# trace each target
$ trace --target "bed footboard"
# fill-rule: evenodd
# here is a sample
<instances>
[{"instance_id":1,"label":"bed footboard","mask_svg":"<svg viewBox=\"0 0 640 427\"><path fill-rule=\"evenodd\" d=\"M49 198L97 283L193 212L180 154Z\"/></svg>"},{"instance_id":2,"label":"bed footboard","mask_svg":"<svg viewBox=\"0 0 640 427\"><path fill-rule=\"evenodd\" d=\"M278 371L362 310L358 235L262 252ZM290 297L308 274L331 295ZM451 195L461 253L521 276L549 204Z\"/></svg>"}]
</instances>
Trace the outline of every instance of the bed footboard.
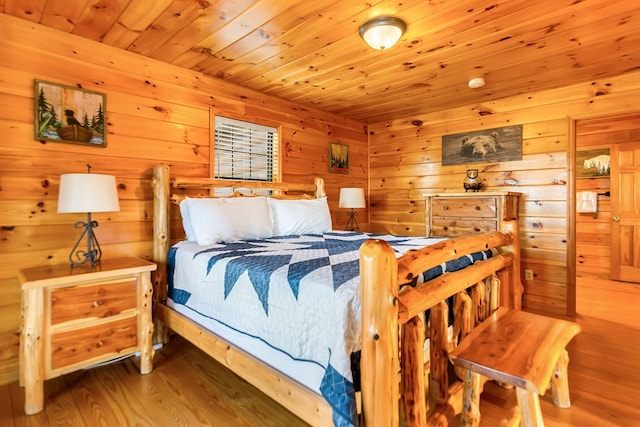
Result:
<instances>
[{"instance_id":1,"label":"bed footboard","mask_svg":"<svg viewBox=\"0 0 640 427\"><path fill-rule=\"evenodd\" d=\"M508 221L503 231L445 241L416 251L412 251L397 259L393 251L385 241L371 239L360 248L360 294L362 305L362 407L367 426L398 426L402 417L407 426L448 425L448 420L461 411L462 393L461 381L450 377L448 353L459 340L500 305L520 309L523 288L520 280L518 230L517 221ZM470 253L487 250L495 247L500 253L484 261L480 261L460 271L448 273L416 286L403 286L428 269ZM449 325L449 310L453 310L454 322ZM425 354L424 343L428 337L429 352Z\"/></svg>"}]
</instances>

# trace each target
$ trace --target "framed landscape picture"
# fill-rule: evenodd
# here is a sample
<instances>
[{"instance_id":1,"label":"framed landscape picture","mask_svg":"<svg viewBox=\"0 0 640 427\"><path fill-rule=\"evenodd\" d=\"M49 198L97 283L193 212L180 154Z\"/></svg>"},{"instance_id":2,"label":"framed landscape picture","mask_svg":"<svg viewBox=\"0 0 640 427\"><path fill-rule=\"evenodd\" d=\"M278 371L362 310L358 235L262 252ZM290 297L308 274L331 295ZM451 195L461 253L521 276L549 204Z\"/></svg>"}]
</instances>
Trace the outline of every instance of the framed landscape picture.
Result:
<instances>
[{"instance_id":1,"label":"framed landscape picture","mask_svg":"<svg viewBox=\"0 0 640 427\"><path fill-rule=\"evenodd\" d=\"M609 148L604 148L600 149L596 149L577 151L576 154L576 178L586 178L609 177L610 173L610 152Z\"/></svg>"},{"instance_id":2,"label":"framed landscape picture","mask_svg":"<svg viewBox=\"0 0 640 427\"><path fill-rule=\"evenodd\" d=\"M329 143L329 171L335 173L341 173L345 174L349 172L349 146L337 143Z\"/></svg>"},{"instance_id":3,"label":"framed landscape picture","mask_svg":"<svg viewBox=\"0 0 640 427\"><path fill-rule=\"evenodd\" d=\"M102 147L106 147L106 124L105 120L106 98L105 94L44 81L35 80L35 139L71 143Z\"/></svg>"}]
</instances>

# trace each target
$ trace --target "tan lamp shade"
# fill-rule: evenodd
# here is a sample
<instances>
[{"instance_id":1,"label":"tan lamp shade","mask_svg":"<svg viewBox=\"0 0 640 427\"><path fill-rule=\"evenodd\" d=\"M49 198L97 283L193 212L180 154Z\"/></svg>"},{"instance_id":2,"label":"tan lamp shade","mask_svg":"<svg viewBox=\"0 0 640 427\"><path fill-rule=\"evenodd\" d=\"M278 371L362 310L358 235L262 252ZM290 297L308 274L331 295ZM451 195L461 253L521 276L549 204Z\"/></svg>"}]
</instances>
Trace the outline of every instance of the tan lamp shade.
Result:
<instances>
[{"instance_id":1,"label":"tan lamp shade","mask_svg":"<svg viewBox=\"0 0 640 427\"><path fill-rule=\"evenodd\" d=\"M340 188L339 208L365 208L365 202L364 189L360 188Z\"/></svg>"},{"instance_id":2,"label":"tan lamp shade","mask_svg":"<svg viewBox=\"0 0 640 427\"><path fill-rule=\"evenodd\" d=\"M72 173L60 175L60 185L58 199L58 213L99 212L112 212L119 211L119 201L118 197L115 177L110 175L95 174L89 173Z\"/></svg>"}]
</instances>

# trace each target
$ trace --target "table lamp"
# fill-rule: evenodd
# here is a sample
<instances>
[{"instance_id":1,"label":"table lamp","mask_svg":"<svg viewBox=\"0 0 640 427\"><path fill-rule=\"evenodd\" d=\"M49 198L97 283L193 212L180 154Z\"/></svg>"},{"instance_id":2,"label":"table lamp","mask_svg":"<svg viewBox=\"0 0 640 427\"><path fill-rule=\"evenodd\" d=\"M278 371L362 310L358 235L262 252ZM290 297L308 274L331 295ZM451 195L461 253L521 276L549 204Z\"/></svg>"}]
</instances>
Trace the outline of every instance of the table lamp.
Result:
<instances>
[{"instance_id":1,"label":"table lamp","mask_svg":"<svg viewBox=\"0 0 640 427\"><path fill-rule=\"evenodd\" d=\"M346 231L360 231L356 218L357 214L354 210L356 208L365 208L365 204L364 189L360 188L341 188L340 191L339 204L339 208L348 208L352 209L348 213L349 218L345 228Z\"/></svg>"},{"instance_id":2,"label":"table lamp","mask_svg":"<svg viewBox=\"0 0 640 427\"><path fill-rule=\"evenodd\" d=\"M112 212L119 211L119 204L115 176L89 173L92 166L88 165L88 173L77 173L61 174L60 179L60 185L58 199L58 213L74 213L87 212L87 222L78 221L74 224L75 228L83 230L69 256L70 264L75 267L90 261L92 266L96 266L100 261L102 253L93 229L98 227L98 222L91 219L92 212ZM80 247L82 241L86 235L86 250Z\"/></svg>"}]
</instances>

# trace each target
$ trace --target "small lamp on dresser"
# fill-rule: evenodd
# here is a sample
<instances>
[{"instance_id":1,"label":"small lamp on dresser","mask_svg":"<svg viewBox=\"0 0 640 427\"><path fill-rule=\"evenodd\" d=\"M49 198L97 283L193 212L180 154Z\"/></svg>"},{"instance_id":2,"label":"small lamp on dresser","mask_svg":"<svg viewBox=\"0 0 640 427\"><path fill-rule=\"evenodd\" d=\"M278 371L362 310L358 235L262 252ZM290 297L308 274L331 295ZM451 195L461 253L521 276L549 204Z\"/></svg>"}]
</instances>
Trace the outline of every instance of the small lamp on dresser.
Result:
<instances>
[{"instance_id":1,"label":"small lamp on dresser","mask_svg":"<svg viewBox=\"0 0 640 427\"><path fill-rule=\"evenodd\" d=\"M357 214L353 209L361 208L365 208L365 204L364 189L360 188L340 188L339 208L349 208L351 212L348 212L349 219L345 228L346 231L360 231L356 218Z\"/></svg>"},{"instance_id":2,"label":"small lamp on dresser","mask_svg":"<svg viewBox=\"0 0 640 427\"><path fill-rule=\"evenodd\" d=\"M95 267L100 261L102 253L93 229L98 226L98 222L91 218L92 212L112 212L119 211L119 203L116 185L115 176L90 173L91 165L87 165L88 173L76 173L64 174L60 176L60 183L57 213L87 213L87 222L78 221L74 224L74 228L83 230L69 256L69 260L72 266L80 266L89 261ZM86 236L86 249L79 247Z\"/></svg>"}]
</instances>

